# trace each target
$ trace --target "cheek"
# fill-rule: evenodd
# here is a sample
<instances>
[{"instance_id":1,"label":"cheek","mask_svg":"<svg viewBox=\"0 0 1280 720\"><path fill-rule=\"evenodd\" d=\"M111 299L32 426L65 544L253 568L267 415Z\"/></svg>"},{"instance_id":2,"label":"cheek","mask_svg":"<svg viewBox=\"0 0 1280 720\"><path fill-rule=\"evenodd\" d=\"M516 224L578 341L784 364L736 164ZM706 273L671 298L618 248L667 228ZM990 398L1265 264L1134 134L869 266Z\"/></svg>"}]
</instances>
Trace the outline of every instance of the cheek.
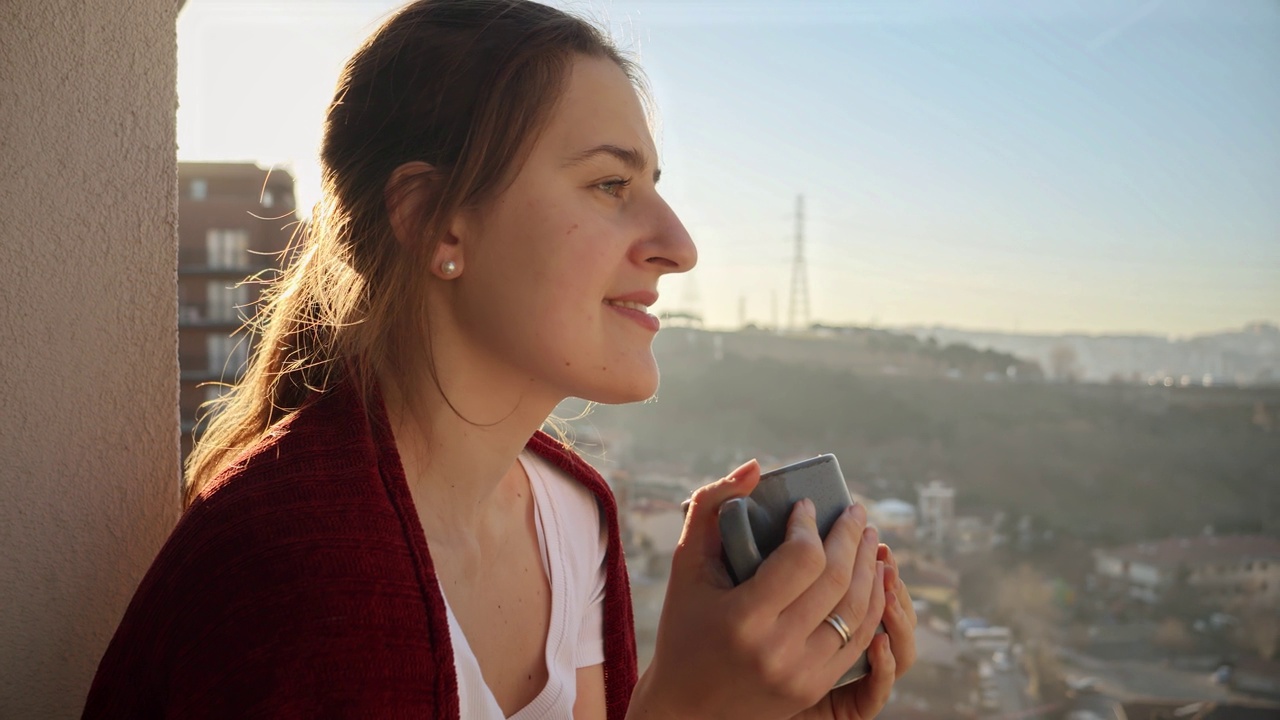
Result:
<instances>
[{"instance_id":1,"label":"cheek","mask_svg":"<svg viewBox=\"0 0 1280 720\"><path fill-rule=\"evenodd\" d=\"M537 312L539 320L547 325L541 329L557 334L559 341L572 341L577 337L585 334L598 323L602 305L600 292L592 282L592 278L579 270L558 275L542 286L540 296L537 300Z\"/></svg>"},{"instance_id":2,"label":"cheek","mask_svg":"<svg viewBox=\"0 0 1280 720\"><path fill-rule=\"evenodd\" d=\"M616 269L602 242L591 242L585 234L574 241L566 241L548 249L545 255L537 260L539 293L544 295L548 305L557 308L555 315L579 321L597 316L603 307L603 301L611 290L611 282Z\"/></svg>"}]
</instances>

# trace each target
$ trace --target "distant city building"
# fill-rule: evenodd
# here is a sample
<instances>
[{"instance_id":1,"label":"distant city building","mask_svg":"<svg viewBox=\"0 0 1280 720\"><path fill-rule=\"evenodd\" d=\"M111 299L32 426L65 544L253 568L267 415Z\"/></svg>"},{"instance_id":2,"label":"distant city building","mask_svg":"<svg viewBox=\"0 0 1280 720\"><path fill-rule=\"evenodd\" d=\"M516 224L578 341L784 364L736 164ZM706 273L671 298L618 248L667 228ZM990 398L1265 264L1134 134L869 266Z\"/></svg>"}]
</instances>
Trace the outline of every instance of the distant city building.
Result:
<instances>
[{"instance_id":1,"label":"distant city building","mask_svg":"<svg viewBox=\"0 0 1280 720\"><path fill-rule=\"evenodd\" d=\"M954 519L950 542L955 552L962 555L973 554L981 554L991 551L995 545L995 534L993 524L979 517L971 516L961 516Z\"/></svg>"},{"instance_id":2,"label":"distant city building","mask_svg":"<svg viewBox=\"0 0 1280 720\"><path fill-rule=\"evenodd\" d=\"M1230 610L1254 607L1280 607L1280 540L1263 536L1216 536L1206 535L1142 543L1113 549L1094 550L1095 570L1106 585L1133 598L1152 603L1165 599L1170 592L1184 587L1193 590L1199 598L1211 605Z\"/></svg>"},{"instance_id":3,"label":"distant city building","mask_svg":"<svg viewBox=\"0 0 1280 720\"><path fill-rule=\"evenodd\" d=\"M920 519L919 536L923 539L938 545L946 543L952 531L954 522L955 488L939 480L932 480L929 484L918 489L919 497Z\"/></svg>"},{"instance_id":4,"label":"distant city building","mask_svg":"<svg viewBox=\"0 0 1280 720\"><path fill-rule=\"evenodd\" d=\"M907 502L892 498L868 504L868 517L869 523L877 528L883 538L887 540L897 539L909 542L916 540L917 526L917 512L915 507Z\"/></svg>"},{"instance_id":5,"label":"distant city building","mask_svg":"<svg viewBox=\"0 0 1280 720\"><path fill-rule=\"evenodd\" d=\"M1252 423L1257 427L1265 432L1271 432L1274 426L1274 421L1264 402L1259 401L1255 403L1255 409L1252 419Z\"/></svg>"},{"instance_id":6,"label":"distant city building","mask_svg":"<svg viewBox=\"0 0 1280 720\"><path fill-rule=\"evenodd\" d=\"M1088 693L1068 701L1066 718L1102 718L1115 717L1131 720L1273 720L1280 715L1280 705L1270 701L1236 697L1226 700L1205 700L1195 701L1148 698L1142 699L1129 699L1122 702L1097 693ZM1119 708L1117 714L1109 716L1100 713L1099 707ZM1275 678L1271 677L1265 685L1275 686Z\"/></svg>"},{"instance_id":7,"label":"distant city building","mask_svg":"<svg viewBox=\"0 0 1280 720\"><path fill-rule=\"evenodd\" d=\"M237 331L254 310L262 286L244 282L254 275L278 267L297 220L293 178L287 171L262 169L251 163L183 163L179 163L179 262L178 272L179 348L181 379L180 403L183 458L190 450L198 407L220 394L220 383L232 383L240 377L248 357L248 339Z\"/></svg>"},{"instance_id":8,"label":"distant city building","mask_svg":"<svg viewBox=\"0 0 1280 720\"><path fill-rule=\"evenodd\" d=\"M668 562L678 543L683 529L684 513L678 503L657 499L645 499L630 502L625 511L629 536L627 540L629 545L643 551L662 556Z\"/></svg>"},{"instance_id":9,"label":"distant city building","mask_svg":"<svg viewBox=\"0 0 1280 720\"><path fill-rule=\"evenodd\" d=\"M931 613L950 624L960 617L960 601L959 596L960 572L930 557L904 548L895 550L901 578L910 591L913 601L927 603Z\"/></svg>"}]
</instances>

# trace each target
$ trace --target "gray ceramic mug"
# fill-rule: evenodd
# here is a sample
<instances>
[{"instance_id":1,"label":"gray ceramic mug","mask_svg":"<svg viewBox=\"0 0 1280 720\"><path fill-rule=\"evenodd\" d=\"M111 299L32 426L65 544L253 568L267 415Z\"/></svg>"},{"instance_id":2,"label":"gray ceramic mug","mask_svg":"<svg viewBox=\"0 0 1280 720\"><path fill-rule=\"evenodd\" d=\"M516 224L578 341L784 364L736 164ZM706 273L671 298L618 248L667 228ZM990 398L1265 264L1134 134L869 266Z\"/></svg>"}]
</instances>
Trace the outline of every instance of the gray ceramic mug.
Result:
<instances>
[{"instance_id":1,"label":"gray ceramic mug","mask_svg":"<svg viewBox=\"0 0 1280 720\"><path fill-rule=\"evenodd\" d=\"M765 558L783 542L788 519L795 503L804 498L810 498L815 505L817 525L821 536L825 538L840 515L852 502L836 457L829 453L764 473L756 489L747 497L735 498L722 504L719 510L719 525L726 563L735 584L745 582L753 576ZM865 651L834 686L839 687L866 675L871 670ZM877 629L877 633L885 632L882 624Z\"/></svg>"}]
</instances>

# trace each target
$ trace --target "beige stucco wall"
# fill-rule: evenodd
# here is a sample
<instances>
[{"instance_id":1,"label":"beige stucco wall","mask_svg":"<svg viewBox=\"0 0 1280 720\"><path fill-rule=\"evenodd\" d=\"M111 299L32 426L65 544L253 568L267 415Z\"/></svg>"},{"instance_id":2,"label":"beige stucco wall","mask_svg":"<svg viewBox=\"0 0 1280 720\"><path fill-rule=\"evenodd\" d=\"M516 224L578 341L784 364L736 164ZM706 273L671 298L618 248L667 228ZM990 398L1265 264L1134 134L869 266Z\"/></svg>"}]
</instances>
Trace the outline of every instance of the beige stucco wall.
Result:
<instances>
[{"instance_id":1,"label":"beige stucco wall","mask_svg":"<svg viewBox=\"0 0 1280 720\"><path fill-rule=\"evenodd\" d=\"M76 0L0 1L0 547L0 718L62 718L78 716L96 665L132 592L177 515L178 435L176 303L175 0L120 0L106 4Z\"/></svg>"}]
</instances>

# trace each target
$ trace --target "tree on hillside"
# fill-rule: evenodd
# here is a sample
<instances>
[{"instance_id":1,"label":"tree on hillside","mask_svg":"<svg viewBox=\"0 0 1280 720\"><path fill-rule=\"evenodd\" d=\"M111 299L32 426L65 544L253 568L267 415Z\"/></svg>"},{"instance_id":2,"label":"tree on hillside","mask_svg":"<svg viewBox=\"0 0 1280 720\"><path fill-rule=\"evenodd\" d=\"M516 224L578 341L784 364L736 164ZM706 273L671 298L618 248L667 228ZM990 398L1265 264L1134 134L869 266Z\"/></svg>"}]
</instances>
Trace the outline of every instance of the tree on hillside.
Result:
<instances>
[{"instance_id":1,"label":"tree on hillside","mask_svg":"<svg viewBox=\"0 0 1280 720\"><path fill-rule=\"evenodd\" d=\"M1182 533L1209 524L1234 532L1280 534L1280 481L1280 445L1250 422L1260 401L1273 416L1280 407L1280 388L1201 388L1194 391L1067 384L955 382L932 376L939 355L922 350L902 360L885 352L862 373L829 364L822 352L843 346L832 340L789 340L776 357L752 357L727 351L720 361L714 359L708 334L676 334L654 346L664 373L656 402L624 406L599 406L583 421L593 434L620 438L609 459L663 465L693 476L719 476L728 465L753 457L783 459L833 451L850 481L866 483L873 497L900 495L938 472L953 480L958 490L956 512L988 516L999 510L1014 521L1022 515L1037 514L1026 535L1026 554L1016 553L1016 521L1000 533L1015 544L1007 553L1021 561L1031 560L1050 577L1066 574L1045 564L1068 535L1095 545L1113 545ZM1160 614L1195 619L1202 593L1190 593L1185 611L1161 607ZM921 375L880 374L882 365L905 368L911 361ZM994 605L995 579L989 587L966 593ZM762 343L784 344L770 335ZM1045 542L1050 529L1059 540Z\"/></svg>"},{"instance_id":2,"label":"tree on hillside","mask_svg":"<svg viewBox=\"0 0 1280 720\"><path fill-rule=\"evenodd\" d=\"M1209 612L1209 607L1206 602L1203 589L1190 583L1190 568L1184 563L1180 563L1174 570L1173 577L1161 600L1161 609L1169 615L1184 619L1199 617Z\"/></svg>"},{"instance_id":3,"label":"tree on hillside","mask_svg":"<svg viewBox=\"0 0 1280 720\"><path fill-rule=\"evenodd\" d=\"M1185 621L1176 617L1169 616L1165 618L1157 628L1153 639L1155 644L1166 651L1176 653L1189 651L1194 645L1194 639L1189 630Z\"/></svg>"},{"instance_id":4,"label":"tree on hillside","mask_svg":"<svg viewBox=\"0 0 1280 720\"><path fill-rule=\"evenodd\" d=\"M1280 658L1280 610L1265 608L1251 608L1240 613L1240 621L1236 627L1235 638L1237 646L1267 660Z\"/></svg>"},{"instance_id":5,"label":"tree on hillside","mask_svg":"<svg viewBox=\"0 0 1280 720\"><path fill-rule=\"evenodd\" d=\"M997 611L1001 619L1016 630L1022 637L1030 639L1045 639L1048 629L1056 623L1057 613L1053 603L1051 589L1045 578L1029 564L1022 562L1015 571L1000 578L997 585L996 602Z\"/></svg>"}]
</instances>

